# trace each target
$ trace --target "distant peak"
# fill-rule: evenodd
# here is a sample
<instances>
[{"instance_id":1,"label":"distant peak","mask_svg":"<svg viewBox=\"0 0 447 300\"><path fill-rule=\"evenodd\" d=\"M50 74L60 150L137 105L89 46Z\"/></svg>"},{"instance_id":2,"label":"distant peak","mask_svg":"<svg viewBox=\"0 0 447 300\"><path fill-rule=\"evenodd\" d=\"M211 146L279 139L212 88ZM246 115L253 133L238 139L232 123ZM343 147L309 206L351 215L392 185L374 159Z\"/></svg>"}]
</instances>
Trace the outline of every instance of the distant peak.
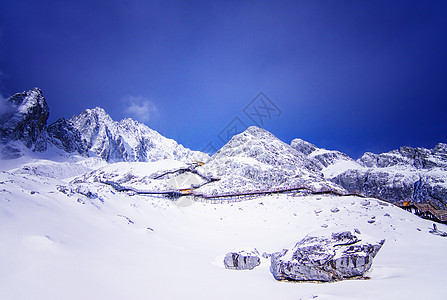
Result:
<instances>
[{"instance_id":1,"label":"distant peak","mask_svg":"<svg viewBox=\"0 0 447 300\"><path fill-rule=\"evenodd\" d=\"M242 134L249 134L256 137L261 137L267 135L274 136L273 134L266 130L262 128L255 126L251 126L247 128Z\"/></svg>"},{"instance_id":2,"label":"distant peak","mask_svg":"<svg viewBox=\"0 0 447 300\"><path fill-rule=\"evenodd\" d=\"M102 108L100 107L96 107L92 109L87 109L85 110L86 112L100 115L107 115L106 111Z\"/></svg>"},{"instance_id":3,"label":"distant peak","mask_svg":"<svg viewBox=\"0 0 447 300\"><path fill-rule=\"evenodd\" d=\"M30 92L34 92L42 94L42 90L40 88L36 87L33 88L28 91Z\"/></svg>"}]
</instances>

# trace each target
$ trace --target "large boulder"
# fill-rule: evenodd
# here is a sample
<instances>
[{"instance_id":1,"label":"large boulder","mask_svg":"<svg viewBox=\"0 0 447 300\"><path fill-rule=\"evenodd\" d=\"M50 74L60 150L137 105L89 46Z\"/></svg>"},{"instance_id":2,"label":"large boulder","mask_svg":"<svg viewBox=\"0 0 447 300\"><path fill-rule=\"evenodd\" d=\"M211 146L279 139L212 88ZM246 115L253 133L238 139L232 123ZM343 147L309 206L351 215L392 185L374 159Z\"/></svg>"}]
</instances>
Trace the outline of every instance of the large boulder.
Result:
<instances>
[{"instance_id":1,"label":"large boulder","mask_svg":"<svg viewBox=\"0 0 447 300\"><path fill-rule=\"evenodd\" d=\"M225 268L229 269L244 270L251 270L260 265L260 258L254 253L243 251L239 251L241 252L233 252L227 253L227 254L224 259L224 262Z\"/></svg>"},{"instance_id":2,"label":"large boulder","mask_svg":"<svg viewBox=\"0 0 447 300\"><path fill-rule=\"evenodd\" d=\"M345 232L333 233L329 236L308 236L301 240L291 249L286 249L271 256L271 270L276 280L311 281L321 281L328 282L342 280L348 278L363 276L371 267L373 259L385 241L383 240L374 243L370 243L363 241L355 233L346 230Z\"/></svg>"}]
</instances>

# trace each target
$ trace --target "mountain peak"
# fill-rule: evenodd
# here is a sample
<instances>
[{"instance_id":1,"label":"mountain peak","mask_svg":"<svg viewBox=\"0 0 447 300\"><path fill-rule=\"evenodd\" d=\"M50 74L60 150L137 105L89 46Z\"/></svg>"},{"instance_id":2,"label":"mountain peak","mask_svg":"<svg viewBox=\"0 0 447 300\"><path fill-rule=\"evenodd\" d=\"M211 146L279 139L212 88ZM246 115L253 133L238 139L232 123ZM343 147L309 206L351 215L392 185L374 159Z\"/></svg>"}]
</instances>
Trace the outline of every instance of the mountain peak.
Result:
<instances>
[{"instance_id":1,"label":"mountain peak","mask_svg":"<svg viewBox=\"0 0 447 300\"><path fill-rule=\"evenodd\" d=\"M46 124L49 114L49 109L41 90L38 88L34 88L20 93L16 93L7 100L7 104L9 107L8 111L3 114L0 119L0 137L3 143L14 140L21 140L29 149L31 147Z\"/></svg>"},{"instance_id":2,"label":"mountain peak","mask_svg":"<svg viewBox=\"0 0 447 300\"><path fill-rule=\"evenodd\" d=\"M93 153L110 162L127 161L153 161L162 159L195 160L203 161L208 159L207 155L200 152L192 151L183 147L173 140L164 137L159 133L140 123L132 119L127 118L118 122L113 120L102 107L96 107L92 109L86 109L79 115L75 116L70 120L76 130L79 131L81 139L86 142L86 147Z\"/></svg>"},{"instance_id":3,"label":"mountain peak","mask_svg":"<svg viewBox=\"0 0 447 300\"><path fill-rule=\"evenodd\" d=\"M240 134L248 134L258 138L263 137L271 137L276 138L273 134L266 130L257 126L249 126L245 131Z\"/></svg>"}]
</instances>

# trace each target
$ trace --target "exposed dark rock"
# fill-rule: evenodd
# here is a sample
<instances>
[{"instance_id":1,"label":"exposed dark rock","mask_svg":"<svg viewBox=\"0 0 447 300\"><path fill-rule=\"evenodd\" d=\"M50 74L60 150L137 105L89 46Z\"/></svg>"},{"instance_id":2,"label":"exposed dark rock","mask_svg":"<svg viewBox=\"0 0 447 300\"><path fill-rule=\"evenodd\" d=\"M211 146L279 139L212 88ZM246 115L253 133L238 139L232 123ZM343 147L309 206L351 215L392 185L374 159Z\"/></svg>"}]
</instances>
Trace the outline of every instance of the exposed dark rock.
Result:
<instances>
[{"instance_id":1,"label":"exposed dark rock","mask_svg":"<svg viewBox=\"0 0 447 300\"><path fill-rule=\"evenodd\" d=\"M384 240L373 244L365 242L350 231L334 233L329 237L322 237L308 236L301 240L291 249L286 249L280 252L272 254L271 259L271 271L277 280L312 281L322 281L327 282L341 280L348 278L363 276L371 267L373 259L384 243Z\"/></svg>"},{"instance_id":2,"label":"exposed dark rock","mask_svg":"<svg viewBox=\"0 0 447 300\"><path fill-rule=\"evenodd\" d=\"M298 138L297 138L293 140L292 140L290 145L291 147L305 155L308 155L314 151L318 149L316 146L310 143Z\"/></svg>"},{"instance_id":3,"label":"exposed dark rock","mask_svg":"<svg viewBox=\"0 0 447 300\"><path fill-rule=\"evenodd\" d=\"M27 148L31 148L45 125L49 115L49 109L40 89L35 88L27 92L18 93L14 95L7 100L8 111L4 112L0 117L0 141L4 144L11 141L21 141Z\"/></svg>"},{"instance_id":4,"label":"exposed dark rock","mask_svg":"<svg viewBox=\"0 0 447 300\"><path fill-rule=\"evenodd\" d=\"M88 150L85 141L81 139L80 133L77 129L73 127L72 123L64 118L62 118L46 127L44 131L40 134L35 146L35 150L42 152L46 150L49 144L51 144L64 151L68 153L72 153L76 152L82 155L88 155Z\"/></svg>"},{"instance_id":5,"label":"exposed dark rock","mask_svg":"<svg viewBox=\"0 0 447 300\"><path fill-rule=\"evenodd\" d=\"M256 254L243 251L239 252L233 252L227 253L224 259L224 262L225 268L229 269L244 270L251 270L255 268L256 266L260 265L260 258Z\"/></svg>"},{"instance_id":6,"label":"exposed dark rock","mask_svg":"<svg viewBox=\"0 0 447 300\"><path fill-rule=\"evenodd\" d=\"M433 234L434 235L442 236L443 237L447 237L447 232L442 231L438 229L436 224L433 224L433 229L430 229L429 233Z\"/></svg>"}]
</instances>

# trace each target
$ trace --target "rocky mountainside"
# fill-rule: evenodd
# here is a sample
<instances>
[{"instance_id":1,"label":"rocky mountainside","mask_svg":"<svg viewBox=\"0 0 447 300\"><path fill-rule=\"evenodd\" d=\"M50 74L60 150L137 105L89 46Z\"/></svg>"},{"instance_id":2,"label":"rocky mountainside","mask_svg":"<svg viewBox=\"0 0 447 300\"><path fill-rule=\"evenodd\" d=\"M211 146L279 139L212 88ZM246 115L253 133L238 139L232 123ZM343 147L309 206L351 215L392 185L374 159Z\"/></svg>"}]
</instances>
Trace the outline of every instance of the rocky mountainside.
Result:
<instances>
[{"instance_id":1,"label":"rocky mountainside","mask_svg":"<svg viewBox=\"0 0 447 300\"><path fill-rule=\"evenodd\" d=\"M203 186L200 190L207 194L215 194L227 191L227 192L259 190L293 186L309 186L317 189L328 188L343 190L332 182L324 179L323 174L315 171L315 167L309 164L306 155L283 142L267 131L258 127L252 126L240 134L236 135L225 145L212 156L208 163L199 168L202 173L211 175L222 180Z\"/></svg>"},{"instance_id":2,"label":"rocky mountainside","mask_svg":"<svg viewBox=\"0 0 447 300\"><path fill-rule=\"evenodd\" d=\"M6 109L0 114L0 153L3 158L18 158L26 151L44 152L52 148L67 153L75 153L85 156L99 157L108 162L144 162L168 159L186 162L197 161L210 161L198 169L203 174L222 179L201 187L198 191L208 194L227 192L261 190L291 186L310 186L317 189L327 188L358 193L381 198L391 202L404 201L429 202L438 209L444 209L447 203L447 145L441 143L432 149L405 147L382 154L366 153L356 161L340 151L321 149L310 143L300 139L294 139L289 145L279 140L272 134L258 127L250 127L244 132L235 136L210 159L206 154L185 148L173 140L164 137L157 132L131 119L126 119L116 122L101 108L88 109L68 120L62 118L49 125L46 124L49 114L49 109L40 89L36 88L29 91L16 94L6 101Z\"/></svg>"},{"instance_id":3,"label":"rocky mountainside","mask_svg":"<svg viewBox=\"0 0 447 300\"><path fill-rule=\"evenodd\" d=\"M27 92L18 93L9 98L5 106L6 110L0 116L0 140L3 145L11 141L21 141L26 147L31 148L36 141L40 133L46 124L49 114L49 109L40 89L35 88Z\"/></svg>"},{"instance_id":4,"label":"rocky mountainside","mask_svg":"<svg viewBox=\"0 0 447 300\"><path fill-rule=\"evenodd\" d=\"M173 140L164 137L160 134L145 125L131 119L124 119L118 122L112 120L110 116L101 108L98 107L93 109L88 109L76 116L70 119L70 123L76 128L89 151L97 155L110 162L127 161L137 161L142 162L151 161L155 161L163 159L173 159L183 161L206 161L209 159L208 155L198 151L193 151L184 147Z\"/></svg>"},{"instance_id":5,"label":"rocky mountainside","mask_svg":"<svg viewBox=\"0 0 447 300\"><path fill-rule=\"evenodd\" d=\"M53 147L68 153L76 153L86 156L98 156L109 162L130 161L136 161L143 162L164 159L173 159L181 161L206 161L210 156L198 151L193 151L184 147L173 140L164 137L160 134L144 125L130 119L125 119L118 122L114 121L102 108L88 109L79 115L67 120L62 118L47 126L46 124L49 114L49 109L40 89L35 88L29 91L16 94L9 98L6 104L9 109L0 116L0 140L2 147L3 158L16 158L21 156L23 151L19 142L32 151L43 152Z\"/></svg>"},{"instance_id":6,"label":"rocky mountainside","mask_svg":"<svg viewBox=\"0 0 447 300\"><path fill-rule=\"evenodd\" d=\"M405 147L382 154L365 153L361 158L355 161L344 153L318 148L314 145L299 139L294 139L290 145L306 157L306 165L316 171L321 172L324 178L333 182L351 192L361 193L370 196L378 197L391 202L407 201L420 202L429 202L438 209L444 209L447 203L447 145L441 143L432 149Z\"/></svg>"}]
</instances>

